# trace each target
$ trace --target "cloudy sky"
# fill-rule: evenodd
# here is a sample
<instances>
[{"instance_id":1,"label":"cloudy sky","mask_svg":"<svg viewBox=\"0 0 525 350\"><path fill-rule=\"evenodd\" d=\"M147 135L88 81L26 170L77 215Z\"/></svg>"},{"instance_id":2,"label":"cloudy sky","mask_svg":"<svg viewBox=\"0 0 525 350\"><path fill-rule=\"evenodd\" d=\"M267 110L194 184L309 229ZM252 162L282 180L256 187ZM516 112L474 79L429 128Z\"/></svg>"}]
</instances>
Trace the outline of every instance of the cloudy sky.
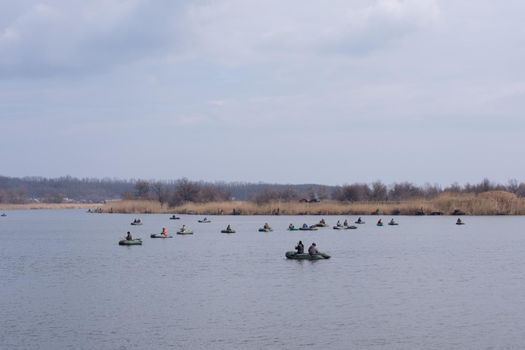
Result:
<instances>
[{"instance_id":1,"label":"cloudy sky","mask_svg":"<svg viewBox=\"0 0 525 350\"><path fill-rule=\"evenodd\" d=\"M0 174L11 176L25 175L170 179L184 176L194 179L210 180L340 184L359 181L411 181L421 184L478 181L485 177L502 182L512 178L524 180L525 120L525 5L524 1L386 0L184 0L42 0L0 0Z\"/></svg>"}]
</instances>

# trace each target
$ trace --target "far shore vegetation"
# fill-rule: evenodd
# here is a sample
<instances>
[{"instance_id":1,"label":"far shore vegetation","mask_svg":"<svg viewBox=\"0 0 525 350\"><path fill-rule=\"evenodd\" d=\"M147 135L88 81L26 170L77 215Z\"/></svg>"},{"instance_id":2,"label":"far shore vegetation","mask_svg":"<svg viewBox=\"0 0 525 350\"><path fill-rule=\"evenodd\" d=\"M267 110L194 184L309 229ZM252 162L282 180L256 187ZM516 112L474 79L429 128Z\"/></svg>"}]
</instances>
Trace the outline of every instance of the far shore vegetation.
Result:
<instances>
[{"instance_id":1,"label":"far shore vegetation","mask_svg":"<svg viewBox=\"0 0 525 350\"><path fill-rule=\"evenodd\" d=\"M420 186L405 182L386 185L381 182L348 184L340 186L330 186L313 184L293 185L255 183L213 183L193 181L185 178L171 181L126 180L110 179L80 179L69 177L50 179L37 177L15 178L0 176L0 209L26 209L85 208L92 212L113 213L158 213L210 215L428 215L525 215L525 183L511 180L506 184L498 184L485 179L479 183L462 185L456 184L444 187L429 184Z\"/></svg>"},{"instance_id":2,"label":"far shore vegetation","mask_svg":"<svg viewBox=\"0 0 525 350\"><path fill-rule=\"evenodd\" d=\"M478 194L443 193L432 199L411 199L403 201L367 202L344 202L333 200L327 200L313 203L294 201L271 201L267 203L258 203L250 201L225 201L201 203L188 202L172 207L166 204L162 205L157 201L151 200L124 200L107 203L99 211L106 213L156 213L179 214L218 215L525 215L525 198L518 198L512 193L500 191L491 191Z\"/></svg>"}]
</instances>

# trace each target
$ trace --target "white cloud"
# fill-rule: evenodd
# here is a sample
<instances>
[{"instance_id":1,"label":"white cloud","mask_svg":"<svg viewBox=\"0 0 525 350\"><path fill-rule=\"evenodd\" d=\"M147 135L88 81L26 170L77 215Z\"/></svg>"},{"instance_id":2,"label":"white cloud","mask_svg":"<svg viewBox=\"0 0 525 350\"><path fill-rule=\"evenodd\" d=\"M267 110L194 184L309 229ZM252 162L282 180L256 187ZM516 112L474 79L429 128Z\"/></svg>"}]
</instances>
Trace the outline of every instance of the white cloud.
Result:
<instances>
[{"instance_id":1,"label":"white cloud","mask_svg":"<svg viewBox=\"0 0 525 350\"><path fill-rule=\"evenodd\" d=\"M28 7L18 16L4 21L4 28L0 27L0 75L37 77L68 73L85 74L149 56L161 49L171 48L178 2L167 1L156 1L154 5L148 1L134 0L103 0L88 1L72 0L70 1L49 1L44 4L36 3Z\"/></svg>"},{"instance_id":2,"label":"white cloud","mask_svg":"<svg viewBox=\"0 0 525 350\"><path fill-rule=\"evenodd\" d=\"M299 0L280 1L232 0L182 2L167 0L119 0L67 1L51 0L44 3L28 3L11 18L4 18L0 23L0 75L33 77L66 74L90 73L146 58L157 58L161 55L189 56L227 64L280 60L287 55L314 55L332 52L360 54L379 48L435 20L440 12L435 0L380 0L373 2L358 0L307 1Z\"/></svg>"},{"instance_id":3,"label":"white cloud","mask_svg":"<svg viewBox=\"0 0 525 350\"><path fill-rule=\"evenodd\" d=\"M271 59L287 54L315 54L333 51L360 54L382 47L391 41L432 22L438 18L439 9L435 0L382 0L374 2L352 1L345 0L325 1L315 0L311 1L297 0L284 1L274 0L263 1L249 0L225 0L221 1L198 1L190 6L186 18L188 27L192 35L194 48L229 62L258 61Z\"/></svg>"}]
</instances>

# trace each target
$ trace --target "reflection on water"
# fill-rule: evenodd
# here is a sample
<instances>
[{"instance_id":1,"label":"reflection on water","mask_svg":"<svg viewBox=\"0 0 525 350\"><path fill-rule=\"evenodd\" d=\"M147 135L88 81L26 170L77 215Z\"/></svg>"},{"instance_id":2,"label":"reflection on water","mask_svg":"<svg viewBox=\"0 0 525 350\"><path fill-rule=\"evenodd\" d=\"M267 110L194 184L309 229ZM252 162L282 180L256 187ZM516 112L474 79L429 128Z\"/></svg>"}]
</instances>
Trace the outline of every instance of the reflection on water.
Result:
<instances>
[{"instance_id":1,"label":"reflection on water","mask_svg":"<svg viewBox=\"0 0 525 350\"><path fill-rule=\"evenodd\" d=\"M195 216L182 216L181 220L169 220L169 215L142 215L143 226L128 225L137 215L88 214L77 210L58 211L14 211L0 219L0 278L2 285L0 300L0 349L165 349L306 349L322 347L328 349L438 349L520 348L524 343L525 296L522 290L525 274L524 254L525 236L521 229L525 222L523 217L466 217L467 226L455 226L456 217L396 217L399 226L375 227L376 217L363 217L367 223L356 230L341 231L325 228L310 232L287 232L288 224L316 223L321 217L211 217L212 224L198 224ZM284 251L291 250L299 239L307 245L316 241L319 250L332 254L330 261L294 261L284 259ZM167 227L171 234L183 224L194 230L194 236L176 236L171 239L150 239L149 235ZM124 247L116 245L128 230L145 241L143 246ZM267 221L275 230L266 234L257 231ZM238 233L220 234L229 223ZM331 226L343 217L324 217Z\"/></svg>"}]
</instances>

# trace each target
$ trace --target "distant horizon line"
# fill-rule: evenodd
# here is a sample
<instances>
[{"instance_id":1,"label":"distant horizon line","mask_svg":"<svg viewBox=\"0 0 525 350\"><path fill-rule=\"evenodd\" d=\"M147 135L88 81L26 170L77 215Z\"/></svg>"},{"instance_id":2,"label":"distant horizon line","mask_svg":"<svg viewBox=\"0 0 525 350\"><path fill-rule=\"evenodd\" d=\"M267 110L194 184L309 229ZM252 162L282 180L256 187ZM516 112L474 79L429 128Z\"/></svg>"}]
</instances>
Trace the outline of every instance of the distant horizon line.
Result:
<instances>
[{"instance_id":1,"label":"distant horizon line","mask_svg":"<svg viewBox=\"0 0 525 350\"><path fill-rule=\"evenodd\" d=\"M411 184L420 187L431 186L444 188L448 187L457 186L476 185L484 183L488 183L494 186L505 186L513 183L517 185L525 184L524 182L515 178L510 178L504 182L493 181L485 176L476 182L463 182L455 181L447 184L443 184L438 182L428 182L420 183L407 180L386 182L380 179L369 181L350 181L338 184L333 184L310 182L295 183L289 182L272 182L261 180L257 181L243 180L196 180L185 176L169 179L148 178L140 177L134 177L126 178L122 177L110 176L97 177L93 176L75 176L71 175L53 176L30 175L20 176L13 176L0 174L0 179L3 178L23 180L48 180L48 181L69 179L73 180L88 181L117 182L136 183L140 181L144 181L152 183L156 182L165 183L173 183L185 179L192 182L210 184L236 184L259 185L296 186L312 186L335 187L340 187L359 184L368 184L380 183L387 186L399 184Z\"/></svg>"}]
</instances>

